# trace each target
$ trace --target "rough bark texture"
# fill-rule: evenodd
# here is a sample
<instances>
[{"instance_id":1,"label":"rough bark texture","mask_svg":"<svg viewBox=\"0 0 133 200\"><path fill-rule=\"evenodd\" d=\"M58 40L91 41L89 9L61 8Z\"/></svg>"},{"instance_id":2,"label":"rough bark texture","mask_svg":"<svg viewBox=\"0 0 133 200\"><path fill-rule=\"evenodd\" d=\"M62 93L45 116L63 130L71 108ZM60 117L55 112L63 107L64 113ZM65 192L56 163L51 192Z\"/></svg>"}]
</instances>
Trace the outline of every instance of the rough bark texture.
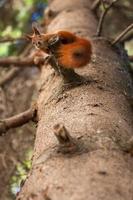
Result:
<instances>
[{"instance_id":1,"label":"rough bark texture","mask_svg":"<svg viewBox=\"0 0 133 200\"><path fill-rule=\"evenodd\" d=\"M75 71L79 74L89 79L94 80L85 84L74 87L64 87L63 82L61 77L55 75L52 69L48 66L43 66L40 80L41 86L38 102L38 113L39 121L36 136L33 163L31 171L17 199L56 200L87 200L85 199L94 200L133 200L133 160L130 153L125 153L129 139L133 136L133 124L132 111L129 103L127 97L131 91L132 87L129 75L123 67L124 64L116 48L112 48L109 42L104 39L93 39L93 58L91 63L85 67ZM68 30L86 37L91 37L96 33L97 22L93 14L89 9L90 7L89 0L76 0L76 2L71 0L54 0L50 5L51 9L60 12L48 27L48 31L52 32L59 29ZM62 151L58 151L58 142L53 132L53 126L58 123L63 123L73 138L78 147L76 151L64 154Z\"/></svg>"}]
</instances>

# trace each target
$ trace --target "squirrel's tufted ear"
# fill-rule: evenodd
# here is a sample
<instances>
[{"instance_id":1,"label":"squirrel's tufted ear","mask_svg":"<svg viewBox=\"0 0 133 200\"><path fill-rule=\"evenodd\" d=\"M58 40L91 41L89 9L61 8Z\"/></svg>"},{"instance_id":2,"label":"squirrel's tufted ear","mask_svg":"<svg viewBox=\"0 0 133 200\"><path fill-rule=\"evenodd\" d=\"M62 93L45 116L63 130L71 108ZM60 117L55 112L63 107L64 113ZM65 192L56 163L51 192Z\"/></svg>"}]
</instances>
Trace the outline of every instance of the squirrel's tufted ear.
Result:
<instances>
[{"instance_id":1,"label":"squirrel's tufted ear","mask_svg":"<svg viewBox=\"0 0 133 200\"><path fill-rule=\"evenodd\" d=\"M41 28L40 28L38 23L37 22L33 22L32 25L32 29L35 35L41 35Z\"/></svg>"},{"instance_id":2,"label":"squirrel's tufted ear","mask_svg":"<svg viewBox=\"0 0 133 200\"><path fill-rule=\"evenodd\" d=\"M25 33L25 37L24 35L25 39L26 39L31 41L33 37L33 36L26 34Z\"/></svg>"},{"instance_id":3,"label":"squirrel's tufted ear","mask_svg":"<svg viewBox=\"0 0 133 200\"><path fill-rule=\"evenodd\" d=\"M40 32L41 28L40 29L39 25L37 22L33 22L32 25L33 35L26 34L25 37L27 40L31 40L36 36L42 35L41 34L41 30Z\"/></svg>"}]
</instances>

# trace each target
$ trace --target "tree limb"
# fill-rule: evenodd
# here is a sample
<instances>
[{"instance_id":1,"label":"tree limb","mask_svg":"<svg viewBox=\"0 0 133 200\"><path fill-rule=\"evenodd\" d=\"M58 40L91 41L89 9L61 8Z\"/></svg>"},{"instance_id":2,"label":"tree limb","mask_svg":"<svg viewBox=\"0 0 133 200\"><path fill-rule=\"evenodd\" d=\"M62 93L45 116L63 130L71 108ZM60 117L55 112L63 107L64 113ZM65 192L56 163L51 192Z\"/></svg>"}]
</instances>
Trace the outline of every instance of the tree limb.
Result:
<instances>
[{"instance_id":1,"label":"tree limb","mask_svg":"<svg viewBox=\"0 0 133 200\"><path fill-rule=\"evenodd\" d=\"M8 71L3 78L0 79L0 86L2 86L8 82L9 81L16 76L21 69L22 68L15 67L14 65L10 66L12 67L11 70ZM28 44L22 53L21 53L20 57L22 58L27 56L28 52L30 52L31 46L31 44L29 44L29 46Z\"/></svg>"},{"instance_id":2,"label":"tree limb","mask_svg":"<svg viewBox=\"0 0 133 200\"><path fill-rule=\"evenodd\" d=\"M34 119L35 115L36 115L36 111L35 107L32 107L27 110L23 112L9 118L8 118L1 120L0 121L0 136L7 132L9 129L18 127L27 123L31 120Z\"/></svg>"},{"instance_id":3,"label":"tree limb","mask_svg":"<svg viewBox=\"0 0 133 200\"><path fill-rule=\"evenodd\" d=\"M34 60L33 58L27 58L13 57L8 57L6 58L0 58L0 66L3 66L1 67L6 66L14 65L17 66L24 66L22 67L29 66L34 66L35 65Z\"/></svg>"}]
</instances>

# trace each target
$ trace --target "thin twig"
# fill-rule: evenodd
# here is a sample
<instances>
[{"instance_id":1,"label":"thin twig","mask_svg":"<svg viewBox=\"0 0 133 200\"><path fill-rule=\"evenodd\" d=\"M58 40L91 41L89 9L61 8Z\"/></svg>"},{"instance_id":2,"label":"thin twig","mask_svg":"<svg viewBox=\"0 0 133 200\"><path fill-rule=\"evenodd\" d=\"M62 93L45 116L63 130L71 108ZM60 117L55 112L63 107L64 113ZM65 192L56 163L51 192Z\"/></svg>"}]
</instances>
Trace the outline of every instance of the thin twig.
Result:
<instances>
[{"instance_id":1,"label":"thin twig","mask_svg":"<svg viewBox=\"0 0 133 200\"><path fill-rule=\"evenodd\" d=\"M9 129L18 127L27 123L31 120L34 119L34 118L36 114L36 109L35 107L31 107L31 108L21 113L6 119L0 120L0 136L7 132Z\"/></svg>"},{"instance_id":2,"label":"thin twig","mask_svg":"<svg viewBox=\"0 0 133 200\"><path fill-rule=\"evenodd\" d=\"M127 34L125 37L121 38L121 43L124 43L129 41L133 39L133 32L131 30L131 33Z\"/></svg>"},{"instance_id":3,"label":"thin twig","mask_svg":"<svg viewBox=\"0 0 133 200\"><path fill-rule=\"evenodd\" d=\"M121 39L132 29L133 29L133 23L130 25L121 33L112 41L112 45L114 45L119 42L120 42Z\"/></svg>"},{"instance_id":4,"label":"thin twig","mask_svg":"<svg viewBox=\"0 0 133 200\"><path fill-rule=\"evenodd\" d=\"M97 37L101 36L102 31L103 27L103 24L105 17L110 9L113 7L114 3L115 3L119 0L113 0L106 9L105 9L101 15L98 25L96 35Z\"/></svg>"}]
</instances>

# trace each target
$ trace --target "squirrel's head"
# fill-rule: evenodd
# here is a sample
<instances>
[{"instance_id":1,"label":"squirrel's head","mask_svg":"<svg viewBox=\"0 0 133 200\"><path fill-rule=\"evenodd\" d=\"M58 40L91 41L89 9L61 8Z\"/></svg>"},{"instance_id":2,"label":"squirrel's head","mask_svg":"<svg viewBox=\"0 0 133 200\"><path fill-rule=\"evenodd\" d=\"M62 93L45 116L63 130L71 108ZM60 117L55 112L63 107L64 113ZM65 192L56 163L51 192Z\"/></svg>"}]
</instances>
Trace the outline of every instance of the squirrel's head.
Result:
<instances>
[{"instance_id":1,"label":"squirrel's head","mask_svg":"<svg viewBox=\"0 0 133 200\"><path fill-rule=\"evenodd\" d=\"M40 49L43 50L43 51L48 53L51 48L54 48L52 49L56 48L56 44L57 46L60 41L60 39L58 35L59 34L54 33L56 34L45 34L41 33L41 32L36 26L32 26L33 34L31 35L26 35L26 38L31 41L33 45L36 49Z\"/></svg>"},{"instance_id":2,"label":"squirrel's head","mask_svg":"<svg viewBox=\"0 0 133 200\"><path fill-rule=\"evenodd\" d=\"M32 26L33 32L33 34L31 35L26 35L26 38L32 42L33 46L37 49L41 49L45 51L48 49L48 43L46 38L45 40L45 34L42 34L38 28L34 26Z\"/></svg>"}]
</instances>

